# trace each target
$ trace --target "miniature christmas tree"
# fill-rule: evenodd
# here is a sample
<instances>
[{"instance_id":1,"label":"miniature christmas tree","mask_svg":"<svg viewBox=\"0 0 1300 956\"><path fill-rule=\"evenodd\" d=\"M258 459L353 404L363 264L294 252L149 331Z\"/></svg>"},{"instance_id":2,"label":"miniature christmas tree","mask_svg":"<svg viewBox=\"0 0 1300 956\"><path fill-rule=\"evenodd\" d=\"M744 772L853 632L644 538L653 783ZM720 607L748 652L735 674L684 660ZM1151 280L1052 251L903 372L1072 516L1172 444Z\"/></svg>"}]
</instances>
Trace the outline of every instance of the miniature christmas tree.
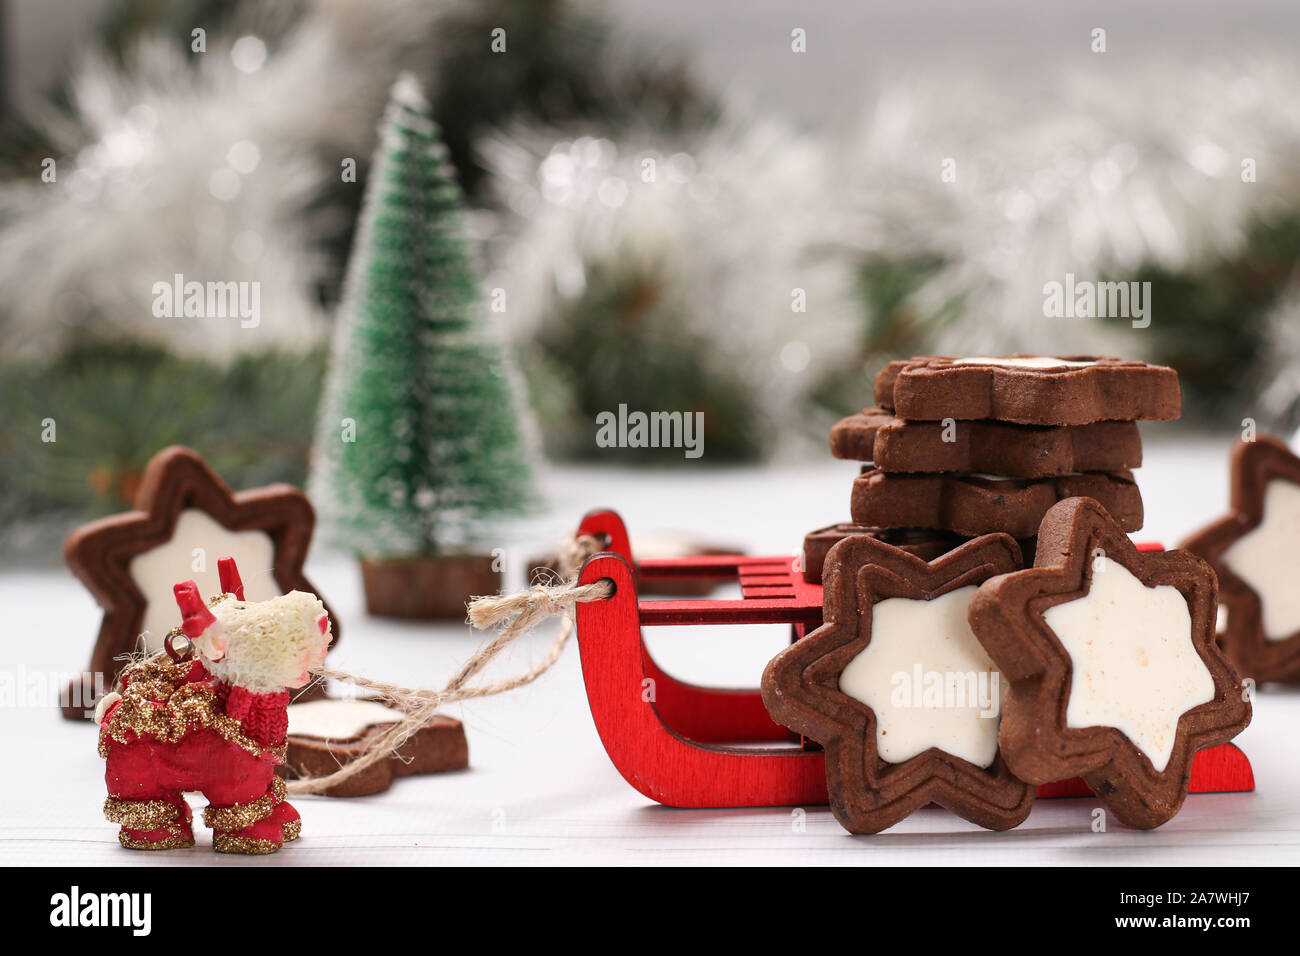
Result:
<instances>
[{"instance_id":1,"label":"miniature christmas tree","mask_svg":"<svg viewBox=\"0 0 1300 956\"><path fill-rule=\"evenodd\" d=\"M445 567L481 540L491 518L520 509L528 500L529 458L502 348L483 328L488 319L462 228L462 198L428 107L412 77L403 75L394 86L370 175L339 316L333 359L319 427L312 490L329 537L362 557L370 598L371 570L384 562L400 570L396 591L430 584L411 577L412 559L435 559ZM404 613L373 606L376 613ZM463 613L461 597L451 603Z\"/></svg>"}]
</instances>

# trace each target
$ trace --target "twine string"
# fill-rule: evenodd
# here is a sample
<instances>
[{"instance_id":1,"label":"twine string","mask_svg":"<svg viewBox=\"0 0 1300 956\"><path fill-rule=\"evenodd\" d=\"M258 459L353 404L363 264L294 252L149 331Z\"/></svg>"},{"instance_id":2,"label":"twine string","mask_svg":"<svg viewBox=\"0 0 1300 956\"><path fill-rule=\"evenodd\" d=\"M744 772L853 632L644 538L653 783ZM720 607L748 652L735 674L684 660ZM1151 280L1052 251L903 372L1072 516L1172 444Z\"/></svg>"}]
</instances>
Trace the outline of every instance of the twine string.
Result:
<instances>
[{"instance_id":1,"label":"twine string","mask_svg":"<svg viewBox=\"0 0 1300 956\"><path fill-rule=\"evenodd\" d=\"M327 775L289 780L288 791L295 794L324 792L398 752L409 737L428 723L442 706L496 695L530 684L551 668L558 660L573 631L575 604L607 599L614 593L609 580L578 586L577 579L583 561L603 547L602 541L590 535L569 537L561 546L558 564L560 570L550 582L538 582L520 594L477 596L468 605L468 621L476 630L496 630L496 634L481 645L441 690L408 688L325 667L313 671L318 678L346 682L363 689L394 705L404 715L368 745L366 751ZM553 616L562 616L561 628L542 660L524 673L477 686L468 683L513 642Z\"/></svg>"}]
</instances>

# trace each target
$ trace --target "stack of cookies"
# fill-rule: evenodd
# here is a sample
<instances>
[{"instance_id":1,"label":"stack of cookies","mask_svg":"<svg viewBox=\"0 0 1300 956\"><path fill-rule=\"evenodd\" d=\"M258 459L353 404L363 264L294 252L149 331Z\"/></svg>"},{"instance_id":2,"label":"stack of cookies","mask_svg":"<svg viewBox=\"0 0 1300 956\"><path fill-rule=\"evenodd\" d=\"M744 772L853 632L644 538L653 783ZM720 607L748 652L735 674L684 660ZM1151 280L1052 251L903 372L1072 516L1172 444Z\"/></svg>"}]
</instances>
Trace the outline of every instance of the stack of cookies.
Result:
<instances>
[{"instance_id":1,"label":"stack of cookies","mask_svg":"<svg viewBox=\"0 0 1300 956\"><path fill-rule=\"evenodd\" d=\"M1032 564L1039 525L1049 508L1067 497L1096 499L1127 533L1141 530L1144 506L1131 470L1141 465L1142 449L1136 421L1175 419L1181 411L1178 376L1172 368L1110 358L1013 355L1006 357L923 357L889 363L875 378L875 407L839 421L831 431L831 451L836 457L865 463L851 493L851 522L813 531L804 541L804 577L819 583L826 554L837 541L851 534L869 534L930 561L970 538L1004 531L1020 541L1026 565Z\"/></svg>"}]
</instances>

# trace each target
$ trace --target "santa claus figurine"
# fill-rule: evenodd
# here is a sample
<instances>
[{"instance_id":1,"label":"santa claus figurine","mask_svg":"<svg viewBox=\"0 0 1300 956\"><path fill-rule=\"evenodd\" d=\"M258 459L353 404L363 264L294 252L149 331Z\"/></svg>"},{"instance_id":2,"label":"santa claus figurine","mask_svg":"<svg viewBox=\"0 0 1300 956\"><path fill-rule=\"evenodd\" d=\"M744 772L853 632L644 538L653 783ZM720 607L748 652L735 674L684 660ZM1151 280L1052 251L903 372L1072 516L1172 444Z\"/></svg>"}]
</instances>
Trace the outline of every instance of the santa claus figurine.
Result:
<instances>
[{"instance_id":1,"label":"santa claus figurine","mask_svg":"<svg viewBox=\"0 0 1300 956\"><path fill-rule=\"evenodd\" d=\"M106 760L106 818L121 826L120 843L131 849L165 849L193 846L192 817L184 792L202 792L208 801L203 820L214 831L213 846L218 852L268 854L300 836L300 815L285 799L285 786L274 770L284 760L289 690L307 684L312 670L322 664L332 638L328 614L317 596L297 590L262 602L247 602L233 558L222 558L218 566L223 593L204 603L194 582L179 583L174 590L183 620L164 640L164 650L124 670L118 691L104 696L95 714L100 725L99 752Z\"/></svg>"}]
</instances>

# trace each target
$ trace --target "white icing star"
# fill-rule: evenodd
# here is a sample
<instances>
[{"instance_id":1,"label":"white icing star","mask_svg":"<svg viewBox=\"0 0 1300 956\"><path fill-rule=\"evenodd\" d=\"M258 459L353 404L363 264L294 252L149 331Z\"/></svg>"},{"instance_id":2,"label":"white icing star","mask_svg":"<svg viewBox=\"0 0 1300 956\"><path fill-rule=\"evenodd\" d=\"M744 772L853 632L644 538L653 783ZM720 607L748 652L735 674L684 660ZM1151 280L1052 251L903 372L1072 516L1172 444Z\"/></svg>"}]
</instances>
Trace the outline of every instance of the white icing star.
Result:
<instances>
[{"instance_id":1,"label":"white icing star","mask_svg":"<svg viewBox=\"0 0 1300 956\"><path fill-rule=\"evenodd\" d=\"M173 536L169 541L134 556L129 565L130 575L145 597L146 603L143 624L147 648L151 653L161 648L162 638L181 621L172 590L175 584L188 580L195 580L205 601L220 591L217 563L220 557L234 556L249 601L259 601L280 595L282 591L271 572L274 565L274 545L268 533L256 530L233 532L220 525L204 511L188 507L179 513ZM201 570L194 570L201 557ZM195 549L202 549L201 555L196 557Z\"/></svg>"},{"instance_id":2,"label":"white icing star","mask_svg":"<svg viewBox=\"0 0 1300 956\"><path fill-rule=\"evenodd\" d=\"M1066 367L1073 368L1079 368L1097 364L1090 360L1069 360L1046 356L999 357L985 356L976 356L956 359L952 364L994 365L1003 367L1041 369Z\"/></svg>"},{"instance_id":3,"label":"white icing star","mask_svg":"<svg viewBox=\"0 0 1300 956\"><path fill-rule=\"evenodd\" d=\"M1297 548L1300 543L1300 486L1275 477L1265 486L1262 519L1258 527L1244 535L1223 552L1222 560L1229 569L1249 585L1260 599L1265 639L1270 642L1282 641L1300 630L1300 589L1297 585L1297 574L1300 570Z\"/></svg>"},{"instance_id":4,"label":"white icing star","mask_svg":"<svg viewBox=\"0 0 1300 956\"><path fill-rule=\"evenodd\" d=\"M393 723L402 717L400 713L376 700L362 699L326 699L292 704L288 708L288 734L339 740L347 740L357 736L368 727L378 724Z\"/></svg>"},{"instance_id":5,"label":"white icing star","mask_svg":"<svg viewBox=\"0 0 1300 956\"><path fill-rule=\"evenodd\" d=\"M996 755L1002 679L972 632L967 621L967 608L977 588L968 585L929 601L889 598L873 605L870 643L849 663L840 676L840 691L870 707L876 715L876 744L881 760L898 764L934 747L981 767L990 767Z\"/></svg>"},{"instance_id":6,"label":"white icing star","mask_svg":"<svg viewBox=\"0 0 1300 956\"><path fill-rule=\"evenodd\" d=\"M1145 754L1159 773L1168 766L1181 714L1214 698L1215 682L1191 641L1191 616L1184 596L1170 584L1148 588L1123 566L1103 556L1094 559L1091 585L1086 596L1046 609L1043 618L1068 652L1073 667L1065 723L1070 727L1111 726L1121 731Z\"/></svg>"}]
</instances>

